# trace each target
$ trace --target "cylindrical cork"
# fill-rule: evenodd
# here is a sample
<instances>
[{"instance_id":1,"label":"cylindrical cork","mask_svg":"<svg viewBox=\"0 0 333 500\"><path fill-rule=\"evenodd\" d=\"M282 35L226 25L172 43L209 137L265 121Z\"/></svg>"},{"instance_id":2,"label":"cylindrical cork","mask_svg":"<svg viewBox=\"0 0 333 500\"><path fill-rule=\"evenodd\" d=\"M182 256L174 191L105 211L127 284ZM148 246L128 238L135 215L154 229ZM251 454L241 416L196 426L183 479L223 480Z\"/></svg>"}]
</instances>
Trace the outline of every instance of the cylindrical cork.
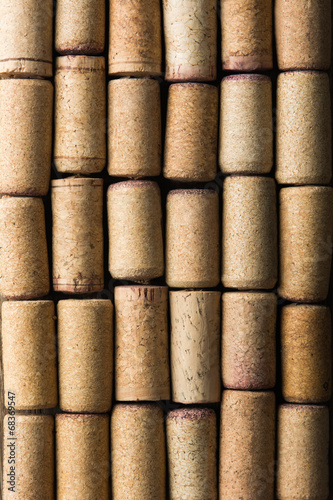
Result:
<instances>
[{"instance_id":1,"label":"cylindrical cork","mask_svg":"<svg viewBox=\"0 0 333 500\"><path fill-rule=\"evenodd\" d=\"M105 57L79 56L63 56L56 59L55 91L55 127L54 160L57 171L62 172L80 174L88 174L101 172L106 163L106 94L105 71Z\"/></svg>"},{"instance_id":2,"label":"cylindrical cork","mask_svg":"<svg viewBox=\"0 0 333 500\"><path fill-rule=\"evenodd\" d=\"M75 499L108 500L109 496L109 469L110 465L109 450L109 416L96 414L56 414L56 459L57 481L57 500Z\"/></svg>"},{"instance_id":3,"label":"cylindrical cork","mask_svg":"<svg viewBox=\"0 0 333 500\"><path fill-rule=\"evenodd\" d=\"M224 286L241 289L268 289L273 288L277 280L277 225L275 180L267 177L232 176L225 179L223 187L223 215L222 238L222 281Z\"/></svg>"},{"instance_id":4,"label":"cylindrical cork","mask_svg":"<svg viewBox=\"0 0 333 500\"><path fill-rule=\"evenodd\" d=\"M217 500L217 478L216 447L217 436L216 415L214 410L202 408L194 408L192 409L180 409L169 412L166 421L167 448L169 471L169 500L178 500L186 498L193 500Z\"/></svg>"},{"instance_id":5,"label":"cylindrical cork","mask_svg":"<svg viewBox=\"0 0 333 500\"><path fill-rule=\"evenodd\" d=\"M220 449L220 471L219 486L220 498L227 500L233 500L241 498L245 500L274 500L274 462L275 440L275 396L273 392L256 392L225 390L222 395L221 414Z\"/></svg>"},{"instance_id":6,"label":"cylindrical cork","mask_svg":"<svg viewBox=\"0 0 333 500\"><path fill-rule=\"evenodd\" d=\"M304 405L284 404L279 407L278 414L277 441L277 480L276 497L280 500L327 500L329 493L328 482L329 478L328 461L329 427L329 409L324 406Z\"/></svg>"},{"instance_id":7,"label":"cylindrical cork","mask_svg":"<svg viewBox=\"0 0 333 500\"><path fill-rule=\"evenodd\" d=\"M215 86L197 83L182 83L169 86L165 142L164 165L163 176L174 181L195 182L205 182L213 180L216 174L218 127L218 90Z\"/></svg>"},{"instance_id":8,"label":"cylindrical cork","mask_svg":"<svg viewBox=\"0 0 333 500\"><path fill-rule=\"evenodd\" d=\"M280 279L278 292L281 297L297 302L318 302L326 299L329 287L332 252L333 206L333 189L329 187L302 186L283 188L280 192Z\"/></svg>"},{"instance_id":9,"label":"cylindrical cork","mask_svg":"<svg viewBox=\"0 0 333 500\"><path fill-rule=\"evenodd\" d=\"M305 71L280 73L277 82L277 132L276 155L276 179L281 184L328 184L331 178L331 126L329 77L326 73Z\"/></svg>"},{"instance_id":10,"label":"cylindrical cork","mask_svg":"<svg viewBox=\"0 0 333 500\"><path fill-rule=\"evenodd\" d=\"M216 66L217 62L217 19L216 4L215 0L163 0L164 27L166 58L166 72L165 77L167 81L211 81L216 80L217 72Z\"/></svg>"},{"instance_id":11,"label":"cylindrical cork","mask_svg":"<svg viewBox=\"0 0 333 500\"><path fill-rule=\"evenodd\" d=\"M157 80L145 78L120 78L109 82L108 106L109 110L108 123L108 175L137 178L160 175L161 169L161 117L160 86Z\"/></svg>"},{"instance_id":12,"label":"cylindrical cork","mask_svg":"<svg viewBox=\"0 0 333 500\"><path fill-rule=\"evenodd\" d=\"M139 400L150 401L170 399L169 352L168 339L168 288L164 286L120 286L115 288L115 396L117 401L132 401Z\"/></svg>"},{"instance_id":13,"label":"cylindrical cork","mask_svg":"<svg viewBox=\"0 0 333 500\"><path fill-rule=\"evenodd\" d=\"M103 251L103 179L69 177L69 178L53 180L51 185L53 231L53 244L52 248L53 260L53 290L71 293L81 293L96 292L102 290L104 286Z\"/></svg>"},{"instance_id":14,"label":"cylindrical cork","mask_svg":"<svg viewBox=\"0 0 333 500\"><path fill-rule=\"evenodd\" d=\"M9 299L29 299L41 297L49 293L49 280L48 257L45 224L45 215L43 201L39 198L3 197L0 201L0 292L3 297Z\"/></svg>"},{"instance_id":15,"label":"cylindrical cork","mask_svg":"<svg viewBox=\"0 0 333 500\"><path fill-rule=\"evenodd\" d=\"M117 404L114 408L111 418L111 457L112 469L111 473L112 495L113 500L166 500L166 461L165 438L162 408L156 403L141 403L139 404Z\"/></svg>"},{"instance_id":16,"label":"cylindrical cork","mask_svg":"<svg viewBox=\"0 0 333 500\"><path fill-rule=\"evenodd\" d=\"M221 390L220 373L220 305L221 293L210 291L197 291L183 290L170 292L171 350L171 363L172 397L173 401L188 404L212 403L220 401Z\"/></svg>"},{"instance_id":17,"label":"cylindrical cork","mask_svg":"<svg viewBox=\"0 0 333 500\"><path fill-rule=\"evenodd\" d=\"M109 237L109 269L113 278L135 281L145 283L155 278L162 276L164 271L164 265L162 231L162 218L160 190L157 183L150 181L126 181L110 185L108 192L108 215Z\"/></svg>"},{"instance_id":18,"label":"cylindrical cork","mask_svg":"<svg viewBox=\"0 0 333 500\"><path fill-rule=\"evenodd\" d=\"M219 263L220 257L219 234L219 202L217 193L213 190L205 189L179 189L168 192L166 209L167 214L166 229L166 282L170 287L191 288L214 287L219 283Z\"/></svg>"},{"instance_id":19,"label":"cylindrical cork","mask_svg":"<svg viewBox=\"0 0 333 500\"><path fill-rule=\"evenodd\" d=\"M223 78L221 86L220 144L219 161L221 171L226 174L264 174L270 172L273 164L273 131L272 108L272 85L269 77L262 75L245 75L233 75Z\"/></svg>"}]
</instances>

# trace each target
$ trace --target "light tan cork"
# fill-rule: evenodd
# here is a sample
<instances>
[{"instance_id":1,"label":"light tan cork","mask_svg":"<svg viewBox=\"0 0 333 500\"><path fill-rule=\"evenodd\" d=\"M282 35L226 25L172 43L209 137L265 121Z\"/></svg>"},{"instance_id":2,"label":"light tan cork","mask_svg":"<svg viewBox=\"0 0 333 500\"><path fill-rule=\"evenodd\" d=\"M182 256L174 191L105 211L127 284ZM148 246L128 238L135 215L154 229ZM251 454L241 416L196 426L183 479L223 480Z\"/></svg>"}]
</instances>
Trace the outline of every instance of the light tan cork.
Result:
<instances>
[{"instance_id":1,"label":"light tan cork","mask_svg":"<svg viewBox=\"0 0 333 500\"><path fill-rule=\"evenodd\" d=\"M272 84L269 77L255 74L230 75L222 79L221 90L219 162L221 171L226 174L264 174L270 172L273 164L273 131L272 108Z\"/></svg>"},{"instance_id":2,"label":"light tan cork","mask_svg":"<svg viewBox=\"0 0 333 500\"><path fill-rule=\"evenodd\" d=\"M216 415L214 410L202 408L193 408L191 409L180 409L169 412L166 421L167 448L169 471L169 500L180 500L184 499L199 500L217 500L217 471L216 448L217 434Z\"/></svg>"},{"instance_id":3,"label":"light tan cork","mask_svg":"<svg viewBox=\"0 0 333 500\"><path fill-rule=\"evenodd\" d=\"M174 181L193 182L205 182L213 180L216 174L218 127L218 88L212 85L197 83L180 83L169 86L166 127L163 176Z\"/></svg>"},{"instance_id":4,"label":"light tan cork","mask_svg":"<svg viewBox=\"0 0 333 500\"><path fill-rule=\"evenodd\" d=\"M117 286L115 291L115 396L117 401L130 401L141 400L145 401L170 400L170 388L168 330L168 288L164 286Z\"/></svg>"},{"instance_id":5,"label":"light tan cork","mask_svg":"<svg viewBox=\"0 0 333 500\"><path fill-rule=\"evenodd\" d=\"M161 117L160 86L157 80L145 78L120 78L109 82L108 89L108 175L137 178L160 175L161 170Z\"/></svg>"},{"instance_id":6,"label":"light tan cork","mask_svg":"<svg viewBox=\"0 0 333 500\"><path fill-rule=\"evenodd\" d=\"M280 192L280 279L278 292L281 297L297 302L318 302L326 299L328 293L331 264L332 250L333 210L333 191L331 187L303 186L283 188Z\"/></svg>"},{"instance_id":7,"label":"light tan cork","mask_svg":"<svg viewBox=\"0 0 333 500\"><path fill-rule=\"evenodd\" d=\"M160 191L157 183L150 181L126 181L113 184L108 188L108 216L109 238L109 269L113 278L146 283L155 278L162 276L164 271L164 263L163 252L161 198Z\"/></svg>"},{"instance_id":8,"label":"light tan cork","mask_svg":"<svg viewBox=\"0 0 333 500\"><path fill-rule=\"evenodd\" d=\"M52 248L53 260L53 290L58 291L77 294L81 293L96 292L102 290L104 286L103 253L103 179L69 177L64 179L56 179L51 182L52 215L53 229L53 244Z\"/></svg>"},{"instance_id":9,"label":"light tan cork","mask_svg":"<svg viewBox=\"0 0 333 500\"><path fill-rule=\"evenodd\" d=\"M170 292L171 354L172 400L178 402L186 404L212 403L220 401L221 392L220 361L220 308L221 292L181 290Z\"/></svg>"},{"instance_id":10,"label":"light tan cork","mask_svg":"<svg viewBox=\"0 0 333 500\"><path fill-rule=\"evenodd\" d=\"M102 171L106 163L106 98L105 61L104 57L82 56L69 56L56 57L55 92L55 124L54 157L55 166L59 172L82 174L90 174Z\"/></svg>"},{"instance_id":11,"label":"light tan cork","mask_svg":"<svg viewBox=\"0 0 333 500\"><path fill-rule=\"evenodd\" d=\"M274 461L275 439L275 396L273 392L257 392L226 390L222 394L220 441L220 467L219 488L220 498L227 500L241 499L245 500L274 500Z\"/></svg>"},{"instance_id":12,"label":"light tan cork","mask_svg":"<svg viewBox=\"0 0 333 500\"><path fill-rule=\"evenodd\" d=\"M277 280L277 225L275 180L267 177L232 176L226 178L223 185L223 212L222 235L222 282L225 287L244 289L268 289L273 288Z\"/></svg>"},{"instance_id":13,"label":"light tan cork","mask_svg":"<svg viewBox=\"0 0 333 500\"><path fill-rule=\"evenodd\" d=\"M279 407L278 412L277 441L277 461L276 498L280 500L326 500L329 494L328 483L329 475L328 464L329 422L329 412L327 407L323 406L306 405L284 404Z\"/></svg>"}]
</instances>

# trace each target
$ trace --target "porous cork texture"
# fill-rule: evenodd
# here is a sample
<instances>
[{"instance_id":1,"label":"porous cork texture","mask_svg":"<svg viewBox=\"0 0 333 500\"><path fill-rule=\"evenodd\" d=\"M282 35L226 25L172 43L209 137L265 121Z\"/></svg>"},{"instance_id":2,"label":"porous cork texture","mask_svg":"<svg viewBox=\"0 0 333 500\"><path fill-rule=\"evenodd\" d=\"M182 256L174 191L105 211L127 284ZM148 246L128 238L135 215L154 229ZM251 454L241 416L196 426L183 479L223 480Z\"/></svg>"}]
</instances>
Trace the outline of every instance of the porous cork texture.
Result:
<instances>
[{"instance_id":1,"label":"porous cork texture","mask_svg":"<svg viewBox=\"0 0 333 500\"><path fill-rule=\"evenodd\" d=\"M92 300L60 300L57 306L58 328L59 405L61 410L69 412L102 413L110 410L112 397L113 365L113 307L110 300L90 299Z\"/></svg>"},{"instance_id":2,"label":"porous cork texture","mask_svg":"<svg viewBox=\"0 0 333 500\"><path fill-rule=\"evenodd\" d=\"M137 400L146 401L170 400L170 393L168 315L168 288L164 286L117 286L115 290L115 395L117 401L133 401Z\"/></svg>"},{"instance_id":3,"label":"porous cork texture","mask_svg":"<svg viewBox=\"0 0 333 500\"><path fill-rule=\"evenodd\" d=\"M221 90L220 119L220 131L219 162L222 173L227 174L264 174L270 172L273 164L273 131L272 108L272 84L269 77L263 75L251 74L228 76L222 79Z\"/></svg>"},{"instance_id":4,"label":"porous cork texture","mask_svg":"<svg viewBox=\"0 0 333 500\"><path fill-rule=\"evenodd\" d=\"M213 180L216 174L218 130L218 88L212 85L197 83L181 83L170 85L168 96L167 117L164 150L164 166L163 173L164 177L175 181L190 182L205 182Z\"/></svg>"},{"instance_id":5,"label":"porous cork texture","mask_svg":"<svg viewBox=\"0 0 333 500\"><path fill-rule=\"evenodd\" d=\"M53 257L53 290L76 294L92 292L97 292L103 289L104 285L103 252L103 179L69 177L64 179L58 179L51 181L52 218L53 228L52 253Z\"/></svg>"},{"instance_id":6,"label":"porous cork texture","mask_svg":"<svg viewBox=\"0 0 333 500\"><path fill-rule=\"evenodd\" d=\"M216 4L215 0L163 0L163 10L164 24L166 69L165 80L170 81L212 81L216 80L217 72L216 66L217 60L217 19Z\"/></svg>"},{"instance_id":7,"label":"porous cork texture","mask_svg":"<svg viewBox=\"0 0 333 500\"><path fill-rule=\"evenodd\" d=\"M207 499L212 500L217 500L217 472L216 453L217 429L215 412L210 409L195 408L174 410L168 413L166 421L167 448L169 475L169 500L180 500L184 499L199 500Z\"/></svg>"},{"instance_id":8,"label":"porous cork texture","mask_svg":"<svg viewBox=\"0 0 333 500\"><path fill-rule=\"evenodd\" d=\"M106 164L106 94L105 71L105 57L81 56L68 55L56 58L55 88L55 123L54 160L56 168L59 172L82 174L89 174L101 172Z\"/></svg>"},{"instance_id":9,"label":"porous cork texture","mask_svg":"<svg viewBox=\"0 0 333 500\"><path fill-rule=\"evenodd\" d=\"M44 196L48 193L51 169L52 126L53 104L53 85L48 81L25 79L2 79L0 83L0 193L10 195Z\"/></svg>"},{"instance_id":10,"label":"porous cork texture","mask_svg":"<svg viewBox=\"0 0 333 500\"><path fill-rule=\"evenodd\" d=\"M157 80L146 78L121 78L109 82L108 89L108 174L114 176L121 176L133 178L139 178L159 175L161 171L161 150L162 146L161 129L161 116L160 85Z\"/></svg>"},{"instance_id":11,"label":"porous cork texture","mask_svg":"<svg viewBox=\"0 0 333 500\"><path fill-rule=\"evenodd\" d=\"M170 292L171 354L172 400L185 404L213 403L220 401L221 392L220 369L220 308L221 292L180 290Z\"/></svg>"}]
</instances>

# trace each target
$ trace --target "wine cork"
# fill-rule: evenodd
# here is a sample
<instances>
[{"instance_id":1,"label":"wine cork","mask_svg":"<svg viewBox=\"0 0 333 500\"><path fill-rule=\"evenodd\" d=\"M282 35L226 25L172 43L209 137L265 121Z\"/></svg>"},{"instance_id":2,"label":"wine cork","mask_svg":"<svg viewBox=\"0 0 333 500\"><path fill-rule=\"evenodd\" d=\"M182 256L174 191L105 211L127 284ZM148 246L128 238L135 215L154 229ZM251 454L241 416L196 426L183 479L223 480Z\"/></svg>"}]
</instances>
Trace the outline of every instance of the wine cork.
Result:
<instances>
[{"instance_id":1,"label":"wine cork","mask_svg":"<svg viewBox=\"0 0 333 500\"><path fill-rule=\"evenodd\" d=\"M117 401L139 401L170 400L169 350L168 341L168 288L164 286L117 286L115 290L115 316L116 326L115 371L115 395Z\"/></svg>"},{"instance_id":2,"label":"wine cork","mask_svg":"<svg viewBox=\"0 0 333 500\"><path fill-rule=\"evenodd\" d=\"M269 389L275 387L276 375L276 329L277 301L275 293L247 292L230 292L222 294L222 378L224 387L231 389L252 390Z\"/></svg>"},{"instance_id":3,"label":"wine cork","mask_svg":"<svg viewBox=\"0 0 333 500\"><path fill-rule=\"evenodd\" d=\"M276 159L276 180L282 184L328 184L331 178L331 124L329 76L325 73L304 71L279 73L277 87L277 136Z\"/></svg>"},{"instance_id":4,"label":"wine cork","mask_svg":"<svg viewBox=\"0 0 333 500\"><path fill-rule=\"evenodd\" d=\"M9 299L31 299L41 297L49 293L49 280L48 257L45 227L45 217L43 201L38 198L4 197L0 201L0 292L3 297Z\"/></svg>"},{"instance_id":5,"label":"wine cork","mask_svg":"<svg viewBox=\"0 0 333 500\"><path fill-rule=\"evenodd\" d=\"M55 91L55 127L54 160L57 171L62 172L80 174L89 174L101 172L106 163L106 94L105 71L105 61L104 57L80 56L63 56L56 59Z\"/></svg>"},{"instance_id":6,"label":"wine cork","mask_svg":"<svg viewBox=\"0 0 333 500\"><path fill-rule=\"evenodd\" d=\"M166 282L171 287L196 288L215 287L219 282L219 257L220 253L219 240L219 202L217 193L213 190L203 189L179 189L168 192L166 209L167 214L166 229Z\"/></svg>"},{"instance_id":7,"label":"wine cork","mask_svg":"<svg viewBox=\"0 0 333 500\"><path fill-rule=\"evenodd\" d=\"M221 388L220 375L220 292L183 290L170 292L171 352L172 400L178 402L186 404L212 403L220 401Z\"/></svg>"},{"instance_id":8,"label":"wine cork","mask_svg":"<svg viewBox=\"0 0 333 500\"><path fill-rule=\"evenodd\" d=\"M329 412L327 407L306 405L284 404L279 407L278 414L277 441L277 499L282 500L326 500L329 494L328 483L328 453L329 431Z\"/></svg>"},{"instance_id":9,"label":"wine cork","mask_svg":"<svg viewBox=\"0 0 333 500\"><path fill-rule=\"evenodd\" d=\"M222 395L221 416L220 451L220 482L219 486L220 498L227 500L239 499L248 500L258 499L267 500L274 500L274 460L275 438L275 397L273 392L256 392L225 390Z\"/></svg>"},{"instance_id":10,"label":"wine cork","mask_svg":"<svg viewBox=\"0 0 333 500\"><path fill-rule=\"evenodd\" d=\"M48 193L50 179L51 167L52 127L53 99L53 87L50 81L22 79L5 79L0 81L0 193L10 195L44 196Z\"/></svg>"},{"instance_id":11,"label":"wine cork","mask_svg":"<svg viewBox=\"0 0 333 500\"><path fill-rule=\"evenodd\" d=\"M109 269L113 278L135 281L145 283L154 278L162 276L164 271L163 246L161 221L162 221L160 190L156 182L148 181L126 181L111 185L108 190L108 214L109 236Z\"/></svg>"},{"instance_id":12,"label":"wine cork","mask_svg":"<svg viewBox=\"0 0 333 500\"><path fill-rule=\"evenodd\" d=\"M53 231L53 245L52 249L53 259L53 290L71 293L81 293L96 292L102 290L104 286L103 255L103 179L69 177L69 178L53 180L51 184Z\"/></svg>"},{"instance_id":13,"label":"wine cork","mask_svg":"<svg viewBox=\"0 0 333 500\"><path fill-rule=\"evenodd\" d=\"M272 109L272 85L269 77L262 75L247 75L231 75L222 79L221 92L220 139L219 160L221 171L225 174L264 174L270 172L273 164L273 132Z\"/></svg>"},{"instance_id":14,"label":"wine cork","mask_svg":"<svg viewBox=\"0 0 333 500\"><path fill-rule=\"evenodd\" d=\"M191 409L180 409L169 412L166 421L167 444L169 471L169 500L178 500L184 498L195 500L210 499L217 500L217 484L216 443L217 439L216 416L214 410L202 408L195 408Z\"/></svg>"},{"instance_id":15,"label":"wine cork","mask_svg":"<svg viewBox=\"0 0 333 500\"><path fill-rule=\"evenodd\" d=\"M193 182L205 182L213 180L216 174L218 123L218 90L215 86L197 83L174 84L169 87L165 141L164 164L163 176L174 181Z\"/></svg>"},{"instance_id":16,"label":"wine cork","mask_svg":"<svg viewBox=\"0 0 333 500\"><path fill-rule=\"evenodd\" d=\"M215 0L163 0L164 27L166 58L166 72L165 77L167 81L211 81L216 80L217 74L216 64L217 60L217 19L216 4Z\"/></svg>"},{"instance_id":17,"label":"wine cork","mask_svg":"<svg viewBox=\"0 0 333 500\"><path fill-rule=\"evenodd\" d=\"M109 411L111 407L113 370L113 307L111 301L105 300L91 299L93 300L60 300L57 307L58 325L59 392L59 406L62 411L72 412L101 413Z\"/></svg>"},{"instance_id":18,"label":"wine cork","mask_svg":"<svg viewBox=\"0 0 333 500\"><path fill-rule=\"evenodd\" d=\"M109 107L108 130L108 175L138 178L149 176L156 176L160 174L161 170L161 117L160 86L158 81L146 78L122 78L109 82L109 93L108 97Z\"/></svg>"},{"instance_id":19,"label":"wine cork","mask_svg":"<svg viewBox=\"0 0 333 500\"><path fill-rule=\"evenodd\" d=\"M278 292L281 297L297 302L318 302L326 299L328 293L332 250L332 237L333 191L332 187L302 186L283 188L280 192L280 280Z\"/></svg>"},{"instance_id":20,"label":"wine cork","mask_svg":"<svg viewBox=\"0 0 333 500\"><path fill-rule=\"evenodd\" d=\"M113 500L148 500L166 500L166 474L165 439L163 421L163 412L160 406L154 403L139 404L117 404L114 408L111 418L111 428L112 496Z\"/></svg>"},{"instance_id":21,"label":"wine cork","mask_svg":"<svg viewBox=\"0 0 333 500\"><path fill-rule=\"evenodd\" d=\"M222 281L224 286L241 289L269 289L274 287L277 279L277 228L275 183L272 178L262 177L232 176L225 179L223 187L223 217L222 240Z\"/></svg>"}]
</instances>

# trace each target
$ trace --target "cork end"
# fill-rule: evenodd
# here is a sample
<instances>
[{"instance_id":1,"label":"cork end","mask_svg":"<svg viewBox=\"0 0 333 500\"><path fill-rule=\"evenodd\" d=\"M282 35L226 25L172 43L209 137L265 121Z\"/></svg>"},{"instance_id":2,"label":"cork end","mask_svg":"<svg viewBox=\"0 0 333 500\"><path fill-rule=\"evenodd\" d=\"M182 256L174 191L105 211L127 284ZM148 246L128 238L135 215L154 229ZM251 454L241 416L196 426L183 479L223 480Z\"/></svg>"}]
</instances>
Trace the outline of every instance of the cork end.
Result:
<instances>
[{"instance_id":1,"label":"cork end","mask_svg":"<svg viewBox=\"0 0 333 500\"><path fill-rule=\"evenodd\" d=\"M329 411L327 406L323 405L301 404L296 404L288 403L286 404L282 404L279 406L279 410L294 412L300 413L305 412L317 412L315 413L321 412L326 410L327 412Z\"/></svg>"},{"instance_id":2,"label":"cork end","mask_svg":"<svg viewBox=\"0 0 333 500\"><path fill-rule=\"evenodd\" d=\"M154 181L144 180L126 180L128 181L117 182L113 184L111 184L108 188L108 192L114 191L117 190L122 190L138 188L139 189L154 189L159 192L160 192L160 190L158 184Z\"/></svg>"},{"instance_id":3,"label":"cork end","mask_svg":"<svg viewBox=\"0 0 333 500\"><path fill-rule=\"evenodd\" d=\"M110 417L107 414L103 413L88 414L80 413L59 413L55 415L56 420L65 420L80 421L84 422L85 421L98 420L102 419L106 420Z\"/></svg>"},{"instance_id":4,"label":"cork end","mask_svg":"<svg viewBox=\"0 0 333 500\"><path fill-rule=\"evenodd\" d=\"M0 61L0 77L7 78L49 78L53 76L52 61L43 61L36 59L17 58L17 59L4 60Z\"/></svg>"},{"instance_id":5,"label":"cork end","mask_svg":"<svg viewBox=\"0 0 333 500\"><path fill-rule=\"evenodd\" d=\"M237 81L256 81L260 82L262 81L271 83L271 79L268 76L259 74L238 74L236 75L231 75L227 76L222 79L222 82Z\"/></svg>"},{"instance_id":6,"label":"cork end","mask_svg":"<svg viewBox=\"0 0 333 500\"><path fill-rule=\"evenodd\" d=\"M151 76L153 77L162 76L162 71L161 64L156 62L156 63L142 61L140 62L116 62L118 63L109 62L109 66L108 71L110 76L120 76L147 77Z\"/></svg>"},{"instance_id":7,"label":"cork end","mask_svg":"<svg viewBox=\"0 0 333 500\"><path fill-rule=\"evenodd\" d=\"M215 414L214 410L206 408L183 408L177 409L169 412L166 419L182 420L199 420L207 418L216 418L216 414Z\"/></svg>"},{"instance_id":8,"label":"cork end","mask_svg":"<svg viewBox=\"0 0 333 500\"><path fill-rule=\"evenodd\" d=\"M86 55L66 55L64 56L60 56L56 58L55 65L56 71L62 70L60 71L66 70L82 72L105 72L105 58Z\"/></svg>"},{"instance_id":9,"label":"cork end","mask_svg":"<svg viewBox=\"0 0 333 500\"><path fill-rule=\"evenodd\" d=\"M165 80L171 82L204 82L215 81L217 77L216 65L202 66L184 65L170 66L166 66Z\"/></svg>"},{"instance_id":10,"label":"cork end","mask_svg":"<svg viewBox=\"0 0 333 500\"><path fill-rule=\"evenodd\" d=\"M76 188L92 186L93 187L102 187L103 185L103 179L97 178L90 178L72 177L69 177L61 179L56 179L51 181L51 188L66 187Z\"/></svg>"},{"instance_id":11,"label":"cork end","mask_svg":"<svg viewBox=\"0 0 333 500\"><path fill-rule=\"evenodd\" d=\"M56 52L62 56L65 55L78 55L97 56L103 53L104 49L104 44L96 43L79 43L75 45L66 45L56 44L55 47Z\"/></svg>"},{"instance_id":12,"label":"cork end","mask_svg":"<svg viewBox=\"0 0 333 500\"><path fill-rule=\"evenodd\" d=\"M222 61L222 69L228 71L240 71L244 72L249 71L249 72L256 71L267 71L273 69L273 63L272 54L251 54L247 55L230 55Z\"/></svg>"}]
</instances>

